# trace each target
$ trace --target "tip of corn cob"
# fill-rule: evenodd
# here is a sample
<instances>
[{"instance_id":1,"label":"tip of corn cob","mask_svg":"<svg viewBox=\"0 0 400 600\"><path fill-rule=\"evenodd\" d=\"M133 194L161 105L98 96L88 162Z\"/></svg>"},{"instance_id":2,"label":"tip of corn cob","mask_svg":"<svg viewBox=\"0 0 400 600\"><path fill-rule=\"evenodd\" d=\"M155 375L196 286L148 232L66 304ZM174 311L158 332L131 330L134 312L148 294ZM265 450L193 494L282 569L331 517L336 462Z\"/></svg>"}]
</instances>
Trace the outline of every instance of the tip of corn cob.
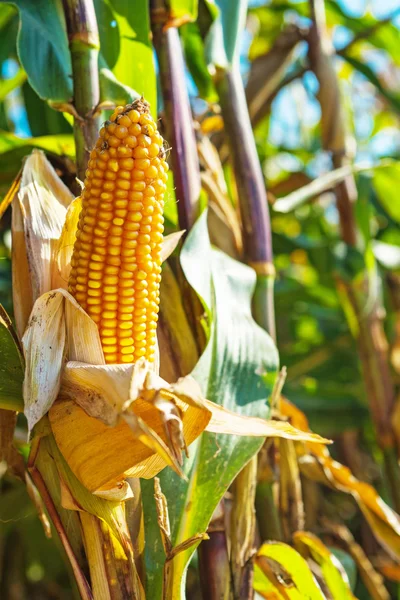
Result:
<instances>
[{"instance_id":1,"label":"tip of corn cob","mask_svg":"<svg viewBox=\"0 0 400 600\"><path fill-rule=\"evenodd\" d=\"M82 206L71 264L69 291L98 325L106 363L132 363L143 357L150 361L154 360L159 303L159 290L161 275L161 250L163 235L163 200L166 187L168 165L165 159L164 142L150 113L149 104L142 98L124 107L117 107L109 120L103 124L95 148L91 151L82 194Z\"/></svg>"}]
</instances>

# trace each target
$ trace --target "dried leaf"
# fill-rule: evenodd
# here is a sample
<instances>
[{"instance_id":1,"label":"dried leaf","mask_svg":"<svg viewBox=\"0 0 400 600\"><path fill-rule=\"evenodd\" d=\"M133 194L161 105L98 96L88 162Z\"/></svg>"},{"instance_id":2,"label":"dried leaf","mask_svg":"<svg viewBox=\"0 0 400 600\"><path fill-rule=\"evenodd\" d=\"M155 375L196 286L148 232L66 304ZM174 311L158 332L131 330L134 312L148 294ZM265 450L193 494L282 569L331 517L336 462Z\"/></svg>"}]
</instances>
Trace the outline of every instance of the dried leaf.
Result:
<instances>
[{"instance_id":1,"label":"dried leaf","mask_svg":"<svg viewBox=\"0 0 400 600\"><path fill-rule=\"evenodd\" d=\"M279 502L282 527L285 537L284 539L291 540L293 531L299 530L304 528L305 519L299 468L297 460L297 456L294 443L290 440L281 439L279 442L280 469Z\"/></svg>"},{"instance_id":2,"label":"dried leaf","mask_svg":"<svg viewBox=\"0 0 400 600\"><path fill-rule=\"evenodd\" d=\"M71 261L80 212L82 207L81 197L77 197L70 204L67 211L65 220L55 253L55 263L53 271L53 287L57 288L61 287L67 289L67 285L71 268Z\"/></svg>"},{"instance_id":3,"label":"dried leaf","mask_svg":"<svg viewBox=\"0 0 400 600\"><path fill-rule=\"evenodd\" d=\"M172 549L171 535L168 511L167 501L165 496L162 492L159 478L155 477L154 480L154 496L156 504L157 519L158 525L160 529L161 537L165 553L168 557Z\"/></svg>"},{"instance_id":4,"label":"dried leaf","mask_svg":"<svg viewBox=\"0 0 400 600\"><path fill-rule=\"evenodd\" d=\"M54 292L47 292L36 301L24 335L22 339L26 365L23 392L25 408L25 414L27 418L29 431L31 431L34 426L47 412L57 397L60 385L62 364L64 359L65 345L64 301L63 296Z\"/></svg>"},{"instance_id":5,"label":"dried leaf","mask_svg":"<svg viewBox=\"0 0 400 600\"><path fill-rule=\"evenodd\" d=\"M53 289L52 280L53 267L57 245L65 220L67 209L73 197L68 189L59 178L52 166L47 160L43 152L36 150L25 161L18 193L13 198L13 210L16 214L12 224L13 245L16 249L13 258L13 289L14 305L16 309L16 318L18 333L22 335L29 314L35 300L45 293Z\"/></svg>"},{"instance_id":6,"label":"dried leaf","mask_svg":"<svg viewBox=\"0 0 400 600\"><path fill-rule=\"evenodd\" d=\"M368 591L372 600L390 600L390 596L386 588L382 577L374 568L372 564L362 548L355 540L349 529L343 525L332 523L324 519L323 525L340 540L345 546L347 551L356 563L359 572L364 584Z\"/></svg>"},{"instance_id":7,"label":"dried leaf","mask_svg":"<svg viewBox=\"0 0 400 600\"><path fill-rule=\"evenodd\" d=\"M400 517L382 499L371 485L360 481L354 477L349 469L331 458L328 451L324 446L317 444L311 445L307 444L297 446L300 467L302 474L311 479L325 484L335 489L352 495L368 522L375 536L389 554L400 560ZM308 423L305 414L282 398L281 403L281 412L290 419L292 423L303 430L308 431Z\"/></svg>"},{"instance_id":8,"label":"dried leaf","mask_svg":"<svg viewBox=\"0 0 400 600\"><path fill-rule=\"evenodd\" d=\"M161 254L161 260L162 262L166 261L169 257L174 251L185 232L185 230L179 230L181 231L174 232L164 237L163 241L160 256Z\"/></svg>"},{"instance_id":9,"label":"dried leaf","mask_svg":"<svg viewBox=\"0 0 400 600\"><path fill-rule=\"evenodd\" d=\"M35 303L22 341L25 355L26 368L23 389L25 412L28 421L29 431L45 415L57 397L60 385L62 371L66 354L74 360L78 356L95 364L104 363L104 359L98 329L96 325L68 292L62 288L42 295Z\"/></svg>"},{"instance_id":10,"label":"dried leaf","mask_svg":"<svg viewBox=\"0 0 400 600\"><path fill-rule=\"evenodd\" d=\"M207 400L205 402L212 414L211 420L205 429L210 432L255 437L275 437L298 441L305 441L318 444L328 444L332 442L316 434L308 433L292 427L289 423L239 415Z\"/></svg>"},{"instance_id":11,"label":"dried leaf","mask_svg":"<svg viewBox=\"0 0 400 600\"><path fill-rule=\"evenodd\" d=\"M173 385L168 384L152 371L144 360L134 365L108 365L98 366L67 363L59 401L50 409L49 417L56 440L65 459L80 481L93 493L106 487L113 487L127 477L152 477L168 464L181 475L175 449L181 444L180 437L170 449L171 435L166 430L160 407L157 403L162 398L177 407L174 419L180 418L184 442L187 446L202 433L212 415L205 404L198 386L192 377L183 378ZM98 418L90 416L76 402L80 403L89 413L115 425L110 428Z\"/></svg>"}]
</instances>

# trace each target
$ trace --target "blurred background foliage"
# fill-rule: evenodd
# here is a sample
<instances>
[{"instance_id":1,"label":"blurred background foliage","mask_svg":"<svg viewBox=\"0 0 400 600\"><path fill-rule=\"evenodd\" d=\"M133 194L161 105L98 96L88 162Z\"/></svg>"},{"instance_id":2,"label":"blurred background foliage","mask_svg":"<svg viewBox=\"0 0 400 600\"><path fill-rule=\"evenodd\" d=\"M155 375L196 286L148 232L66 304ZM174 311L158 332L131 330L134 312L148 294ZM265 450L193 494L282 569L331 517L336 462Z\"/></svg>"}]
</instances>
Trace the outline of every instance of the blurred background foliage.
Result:
<instances>
[{"instance_id":1,"label":"blurred background foliage","mask_svg":"<svg viewBox=\"0 0 400 600\"><path fill-rule=\"evenodd\" d=\"M351 467L356 476L374 484L385 499L387 494L382 473L382 458L375 440L354 340L344 315L343 304L336 287L335 273L343 267L334 195L330 188L287 214L274 209L274 203L330 170L330 156L322 149L317 79L309 67L307 33L310 24L308 3L294 0L251 1L241 44L241 71L247 90L259 158L262 165L270 204L277 278L275 288L278 345L282 364L289 368L284 394L307 414L312 430L336 440L332 455ZM400 8L398 0L325 0L327 22L334 46L334 64L342 87L349 144L355 163L374 168L356 173L357 192L356 219L362 235L363 255L355 252L346 263L352 278L367 268L373 284L371 294L381 295L386 316L385 323L397 388L400 374L399 282L400 278ZM63 108L71 93L70 66L60 1L52 2L52 21L47 13L49 1L16 0L15 4L0 2L0 200L5 194L21 166L21 159L35 147L43 148L66 183L74 182L74 145L69 110L54 110L50 104ZM23 485L9 477L0 463L0 597L6 599L71 599L70 585L61 554L54 549L55 540L47 540ZM141 92L137 83L153 76L154 54L145 33L149 28L146 8L133 11L125 0L95 0L101 42L100 65L104 97L121 103ZM218 125L218 95L206 66L207 42L203 40L209 24L210 3L200 3L198 19L179 28L187 64L187 81L194 118L219 149L230 200L235 203L229 159ZM330 515L338 513L359 539L371 540L352 500L330 491L320 498L323 513ZM10 211L0 223L0 301L12 315L10 255ZM167 232L177 229L176 204L171 180L166 212ZM44 36L49 47L42 57L34 53L34 41L23 44L27 28L38 37ZM42 74L45 68L55 69L57 85L49 90ZM26 60L37 60L36 75L28 81L24 66ZM355 592L359 599L370 597L359 580ZM158 113L162 116L162 100L158 92ZM379 563L378 550L370 550Z\"/></svg>"}]
</instances>

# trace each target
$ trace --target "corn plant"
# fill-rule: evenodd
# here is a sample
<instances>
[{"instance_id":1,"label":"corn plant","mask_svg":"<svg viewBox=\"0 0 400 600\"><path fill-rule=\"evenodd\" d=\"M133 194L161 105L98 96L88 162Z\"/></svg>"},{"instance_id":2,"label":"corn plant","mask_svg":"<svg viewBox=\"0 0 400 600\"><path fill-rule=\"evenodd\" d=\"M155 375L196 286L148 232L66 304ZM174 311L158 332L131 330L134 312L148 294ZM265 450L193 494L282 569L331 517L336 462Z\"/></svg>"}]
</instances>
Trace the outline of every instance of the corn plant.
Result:
<instances>
[{"instance_id":1,"label":"corn plant","mask_svg":"<svg viewBox=\"0 0 400 600\"><path fill-rule=\"evenodd\" d=\"M398 383L399 295L398 209L392 195L399 177L398 140L379 157L358 138L371 160L361 163L356 155L357 118L351 119L360 85L367 86L375 135L398 125L398 91L369 61L370 48L383 53L386 68L398 76L398 14L353 16L333 0L304 3L158 0L134 3L116 0L17 0L0 4L0 28L4 37L0 91L0 235L0 358L0 594L2 598L81 598L87 600L250 600L254 598L385 599L398 597L400 543L397 387ZM337 26L345 26L353 35L344 47L337 43ZM277 124L289 120L288 135L277 141ZM299 124L295 143L289 136L294 116ZM311 127L302 107L314 109ZM278 108L283 97L292 110Z\"/></svg>"}]
</instances>

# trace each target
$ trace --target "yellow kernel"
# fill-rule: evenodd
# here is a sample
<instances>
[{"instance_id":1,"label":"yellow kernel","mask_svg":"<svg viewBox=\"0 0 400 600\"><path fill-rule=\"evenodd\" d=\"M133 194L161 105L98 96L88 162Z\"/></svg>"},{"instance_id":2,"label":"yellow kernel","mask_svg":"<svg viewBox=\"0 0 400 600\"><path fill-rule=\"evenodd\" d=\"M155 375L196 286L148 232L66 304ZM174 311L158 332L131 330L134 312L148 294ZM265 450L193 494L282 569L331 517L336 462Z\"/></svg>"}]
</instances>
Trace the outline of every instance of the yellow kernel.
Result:
<instances>
[{"instance_id":1,"label":"yellow kernel","mask_svg":"<svg viewBox=\"0 0 400 600\"><path fill-rule=\"evenodd\" d=\"M129 354L121 356L121 362L124 363L133 363L134 361L134 354Z\"/></svg>"},{"instance_id":2,"label":"yellow kernel","mask_svg":"<svg viewBox=\"0 0 400 600\"><path fill-rule=\"evenodd\" d=\"M148 156L148 149L141 146L137 146L133 151L133 156L135 159L142 158L147 158Z\"/></svg>"},{"instance_id":3,"label":"yellow kernel","mask_svg":"<svg viewBox=\"0 0 400 600\"><path fill-rule=\"evenodd\" d=\"M146 189L146 185L145 181L133 181L132 184L132 190L137 191L143 191Z\"/></svg>"},{"instance_id":4,"label":"yellow kernel","mask_svg":"<svg viewBox=\"0 0 400 600\"><path fill-rule=\"evenodd\" d=\"M110 159L108 162L108 168L115 173L119 171L119 163L117 159Z\"/></svg>"},{"instance_id":5,"label":"yellow kernel","mask_svg":"<svg viewBox=\"0 0 400 600\"><path fill-rule=\"evenodd\" d=\"M146 170L149 166L150 168L150 160L146 158L141 158L143 159L135 159L135 168L143 170Z\"/></svg>"},{"instance_id":6,"label":"yellow kernel","mask_svg":"<svg viewBox=\"0 0 400 600\"><path fill-rule=\"evenodd\" d=\"M124 126L128 128L131 126L132 122L128 115L124 115L118 119L118 125L120 125Z\"/></svg>"},{"instance_id":7,"label":"yellow kernel","mask_svg":"<svg viewBox=\"0 0 400 600\"><path fill-rule=\"evenodd\" d=\"M115 310L111 311L104 311L102 315L104 319L116 319L117 315L117 311L113 311Z\"/></svg>"},{"instance_id":8,"label":"yellow kernel","mask_svg":"<svg viewBox=\"0 0 400 600\"><path fill-rule=\"evenodd\" d=\"M148 148L148 153L151 158L154 158L158 156L160 149L159 145L158 145L155 143L151 143L149 147Z\"/></svg>"},{"instance_id":9,"label":"yellow kernel","mask_svg":"<svg viewBox=\"0 0 400 600\"><path fill-rule=\"evenodd\" d=\"M142 218L142 214L139 212L130 212L132 213L128 213L127 217L128 221L131 221L133 226L134 223L138 223ZM128 228L129 222L125 223L126 228Z\"/></svg>"},{"instance_id":10,"label":"yellow kernel","mask_svg":"<svg viewBox=\"0 0 400 600\"><path fill-rule=\"evenodd\" d=\"M102 343L105 345L116 345L117 343L117 337L103 337L102 339Z\"/></svg>"},{"instance_id":11,"label":"yellow kernel","mask_svg":"<svg viewBox=\"0 0 400 600\"><path fill-rule=\"evenodd\" d=\"M130 147L122 146L122 145L117 148L117 155L122 158L127 158L132 157L132 150ZM126 143L127 138L123 141Z\"/></svg>"},{"instance_id":12,"label":"yellow kernel","mask_svg":"<svg viewBox=\"0 0 400 600\"><path fill-rule=\"evenodd\" d=\"M129 148L135 148L137 145L137 139L135 136L129 135L131 136L126 137L125 142Z\"/></svg>"},{"instance_id":13,"label":"yellow kernel","mask_svg":"<svg viewBox=\"0 0 400 600\"><path fill-rule=\"evenodd\" d=\"M114 204L117 209L125 209L128 205L128 200L122 199L120 200L115 200L115 202Z\"/></svg>"},{"instance_id":14,"label":"yellow kernel","mask_svg":"<svg viewBox=\"0 0 400 600\"><path fill-rule=\"evenodd\" d=\"M140 112L134 109L127 113L127 115L133 124L134 123L138 123L140 119Z\"/></svg>"},{"instance_id":15,"label":"yellow kernel","mask_svg":"<svg viewBox=\"0 0 400 600\"><path fill-rule=\"evenodd\" d=\"M134 341L132 337L128 337L119 340L119 343L121 347L132 346L134 342Z\"/></svg>"},{"instance_id":16,"label":"yellow kernel","mask_svg":"<svg viewBox=\"0 0 400 600\"><path fill-rule=\"evenodd\" d=\"M122 330L127 330L132 328L132 326L130 322L123 321L118 324L118 328Z\"/></svg>"},{"instance_id":17,"label":"yellow kernel","mask_svg":"<svg viewBox=\"0 0 400 600\"><path fill-rule=\"evenodd\" d=\"M137 123L135 123L131 125L128 130L130 135L137 137L137 136L141 134L141 126Z\"/></svg>"},{"instance_id":18,"label":"yellow kernel","mask_svg":"<svg viewBox=\"0 0 400 600\"><path fill-rule=\"evenodd\" d=\"M128 345L130 346L122 347L120 350L121 354L124 355L129 355L133 352L134 348L134 346L132 345Z\"/></svg>"},{"instance_id":19,"label":"yellow kernel","mask_svg":"<svg viewBox=\"0 0 400 600\"><path fill-rule=\"evenodd\" d=\"M120 160L120 166L124 169L130 170L133 168L134 164L134 160L131 158L128 158Z\"/></svg>"},{"instance_id":20,"label":"yellow kernel","mask_svg":"<svg viewBox=\"0 0 400 600\"><path fill-rule=\"evenodd\" d=\"M116 148L118 147L120 143L120 139L118 137L114 136L110 136L107 142L110 148Z\"/></svg>"},{"instance_id":21,"label":"yellow kernel","mask_svg":"<svg viewBox=\"0 0 400 600\"><path fill-rule=\"evenodd\" d=\"M117 183L117 187L124 190L129 190L130 186L130 182L126 180L118 180Z\"/></svg>"},{"instance_id":22,"label":"yellow kernel","mask_svg":"<svg viewBox=\"0 0 400 600\"><path fill-rule=\"evenodd\" d=\"M135 169L132 172L132 179L135 180L144 180L145 176L145 172L143 170L139 170Z\"/></svg>"},{"instance_id":23,"label":"yellow kernel","mask_svg":"<svg viewBox=\"0 0 400 600\"><path fill-rule=\"evenodd\" d=\"M125 329L127 330L122 330L118 331L118 335L119 339L124 339L128 338L132 336L132 330L130 329Z\"/></svg>"},{"instance_id":24,"label":"yellow kernel","mask_svg":"<svg viewBox=\"0 0 400 600\"><path fill-rule=\"evenodd\" d=\"M157 177L158 173L158 171L156 167L154 166L150 166L146 169L145 173L145 177L149 179L153 179Z\"/></svg>"}]
</instances>

